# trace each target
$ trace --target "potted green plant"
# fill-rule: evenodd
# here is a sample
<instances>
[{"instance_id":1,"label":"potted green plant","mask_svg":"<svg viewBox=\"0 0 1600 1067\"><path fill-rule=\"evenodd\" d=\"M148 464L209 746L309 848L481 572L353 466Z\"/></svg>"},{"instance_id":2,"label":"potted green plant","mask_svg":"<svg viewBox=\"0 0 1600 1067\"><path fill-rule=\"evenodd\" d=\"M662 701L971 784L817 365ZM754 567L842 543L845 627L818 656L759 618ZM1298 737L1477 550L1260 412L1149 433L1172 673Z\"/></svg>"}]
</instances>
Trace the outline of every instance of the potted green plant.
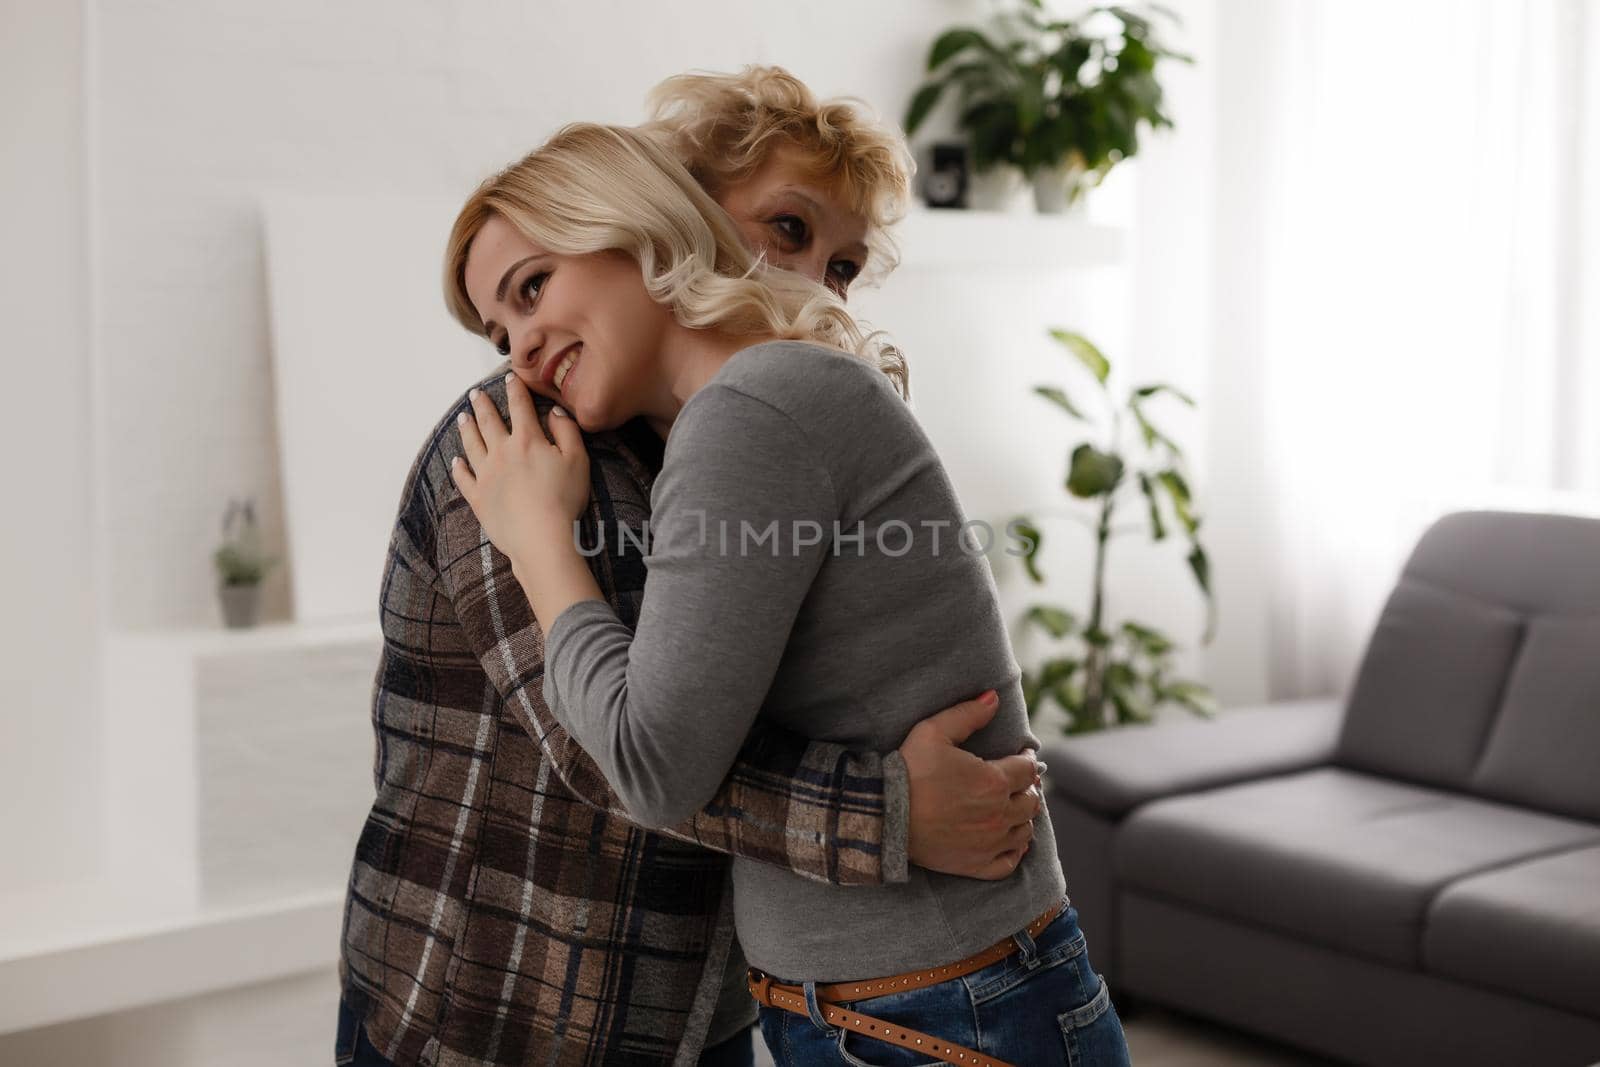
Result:
<instances>
[{"instance_id":1,"label":"potted green plant","mask_svg":"<svg viewBox=\"0 0 1600 1067\"><path fill-rule=\"evenodd\" d=\"M1097 388L1102 416L1092 416L1060 386L1040 385L1034 391L1073 418L1100 430L1099 441L1083 441L1070 452L1065 487L1071 497L1093 505L1094 559L1088 612L1084 615L1052 604L1032 604L1024 622L1045 632L1052 641L1052 653L1023 677L1024 696L1031 716L1052 701L1067 714L1067 733L1088 732L1115 725L1149 721L1157 707L1171 702L1207 716L1215 709L1209 689L1197 683L1172 676L1175 641L1157 629L1130 619L1111 622L1105 590L1108 547L1115 537L1141 528L1156 542L1176 533L1188 541L1187 565L1206 602L1207 618L1203 641L1210 642L1215 622L1208 557L1199 540L1201 518L1192 495L1181 449L1154 421L1146 407L1163 396L1193 406L1193 399L1169 384L1135 386L1119 404L1107 385L1112 365L1083 335L1057 329L1050 333L1090 375ZM1042 539L1037 521L1024 515L1015 528L1024 536L1022 564L1036 585L1045 580L1037 562ZM1112 524L1126 497L1135 490L1142 496L1142 521L1131 528Z\"/></svg>"},{"instance_id":2,"label":"potted green plant","mask_svg":"<svg viewBox=\"0 0 1600 1067\"><path fill-rule=\"evenodd\" d=\"M253 499L247 498L243 502L230 499L223 520L223 540L212 556L219 580L218 591L224 623L229 628L247 628L253 626L260 614L260 585L277 560L262 553Z\"/></svg>"},{"instance_id":3,"label":"potted green plant","mask_svg":"<svg viewBox=\"0 0 1600 1067\"><path fill-rule=\"evenodd\" d=\"M953 27L934 40L925 65L930 78L914 94L905 118L906 133L913 136L948 90L958 97L958 124L967 136L975 183L995 173L1033 182L1036 207L1047 214L1068 209L1119 162L1136 154L1141 125L1156 129L1173 126L1163 109L1163 90L1156 76L1156 64L1165 57L1191 63L1192 58L1167 48L1155 37L1154 17L1178 21L1175 13L1152 4L1147 15L1123 6L1096 6L1075 20L1050 19L1041 0L1025 0L1016 11L1000 13L989 33L972 27Z\"/></svg>"}]
</instances>

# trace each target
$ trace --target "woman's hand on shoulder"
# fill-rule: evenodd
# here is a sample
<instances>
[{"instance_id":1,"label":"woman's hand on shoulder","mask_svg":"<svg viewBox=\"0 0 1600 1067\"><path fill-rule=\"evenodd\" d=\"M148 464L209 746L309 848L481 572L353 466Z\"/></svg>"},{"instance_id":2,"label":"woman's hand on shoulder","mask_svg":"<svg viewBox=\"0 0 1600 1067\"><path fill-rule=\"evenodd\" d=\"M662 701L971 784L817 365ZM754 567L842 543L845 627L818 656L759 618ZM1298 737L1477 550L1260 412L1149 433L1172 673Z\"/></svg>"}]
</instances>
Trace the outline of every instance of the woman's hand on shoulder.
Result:
<instances>
[{"instance_id":1,"label":"woman's hand on shoulder","mask_svg":"<svg viewBox=\"0 0 1600 1067\"><path fill-rule=\"evenodd\" d=\"M475 388L469 395L472 413L462 412L457 419L464 455L453 460L450 474L493 544L512 560L514 566L539 553L547 553L564 542L575 552L573 520L583 513L590 496L589 459L578 424L560 407L553 407L548 418L549 438L539 421L532 394L515 374L506 374L506 387L512 427L508 430L490 396Z\"/></svg>"}]
</instances>

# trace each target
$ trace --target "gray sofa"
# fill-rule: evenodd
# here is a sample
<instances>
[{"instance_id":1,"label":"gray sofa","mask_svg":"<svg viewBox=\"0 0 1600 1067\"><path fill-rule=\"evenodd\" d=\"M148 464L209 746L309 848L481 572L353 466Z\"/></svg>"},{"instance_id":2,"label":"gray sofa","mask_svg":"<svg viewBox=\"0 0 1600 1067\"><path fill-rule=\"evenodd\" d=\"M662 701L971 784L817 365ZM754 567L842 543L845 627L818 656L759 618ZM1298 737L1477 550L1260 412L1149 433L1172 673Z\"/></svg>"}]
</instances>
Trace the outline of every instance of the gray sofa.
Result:
<instances>
[{"instance_id":1,"label":"gray sofa","mask_svg":"<svg viewBox=\"0 0 1600 1067\"><path fill-rule=\"evenodd\" d=\"M1237 1026L1337 1059L1370 1064L1581 1065L1600 1061L1600 520L1550 515L1467 511L1442 518L1419 540L1381 614L1347 700L1300 701L1226 713L1216 719L1117 731L1046 744L1051 811L1069 889L1093 956L1115 996L1155 1002Z\"/></svg>"}]
</instances>

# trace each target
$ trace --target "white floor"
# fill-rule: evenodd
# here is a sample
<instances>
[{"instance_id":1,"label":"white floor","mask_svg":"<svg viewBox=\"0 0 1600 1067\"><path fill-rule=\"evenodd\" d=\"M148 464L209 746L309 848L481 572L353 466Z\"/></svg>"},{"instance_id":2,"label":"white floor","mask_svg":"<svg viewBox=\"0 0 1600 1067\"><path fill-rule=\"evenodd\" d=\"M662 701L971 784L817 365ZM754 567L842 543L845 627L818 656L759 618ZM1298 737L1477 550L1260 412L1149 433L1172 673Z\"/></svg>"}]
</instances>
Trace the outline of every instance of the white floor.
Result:
<instances>
[{"instance_id":1,"label":"white floor","mask_svg":"<svg viewBox=\"0 0 1600 1067\"><path fill-rule=\"evenodd\" d=\"M82 1021L0 1036L0 1064L34 1067L234 1067L318 1067L330 1063L337 996L337 981L330 971ZM1125 1022L1133 1063L1141 1067L1322 1067L1328 1062L1196 1020L1146 1007ZM771 1067L771 1061L758 1041L758 1064Z\"/></svg>"}]
</instances>

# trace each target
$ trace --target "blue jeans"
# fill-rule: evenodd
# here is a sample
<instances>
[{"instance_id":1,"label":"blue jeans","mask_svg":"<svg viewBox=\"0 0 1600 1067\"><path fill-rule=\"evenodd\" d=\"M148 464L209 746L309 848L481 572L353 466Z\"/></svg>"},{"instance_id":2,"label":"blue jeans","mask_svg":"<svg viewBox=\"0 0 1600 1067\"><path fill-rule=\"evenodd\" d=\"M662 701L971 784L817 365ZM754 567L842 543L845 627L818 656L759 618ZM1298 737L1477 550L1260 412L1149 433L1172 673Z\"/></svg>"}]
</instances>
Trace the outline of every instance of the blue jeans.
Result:
<instances>
[{"instance_id":1,"label":"blue jeans","mask_svg":"<svg viewBox=\"0 0 1600 1067\"><path fill-rule=\"evenodd\" d=\"M753 1027L744 1029L734 1036L704 1050L698 1062L699 1067L754 1067Z\"/></svg>"},{"instance_id":2,"label":"blue jeans","mask_svg":"<svg viewBox=\"0 0 1600 1067\"><path fill-rule=\"evenodd\" d=\"M1014 935L1020 950L1003 960L968 975L923 988L856 1001L848 1005L852 1010L916 1029L1017 1065L1067 1064L1076 1067L1129 1067L1129 1051L1106 985L1090 964L1075 907L1068 906L1034 940L1023 930ZM778 1008L762 1007L758 1016L766 1043L779 1067L847 1064L868 1067L913 1067L940 1062L928 1056Z\"/></svg>"},{"instance_id":3,"label":"blue jeans","mask_svg":"<svg viewBox=\"0 0 1600 1067\"><path fill-rule=\"evenodd\" d=\"M337 1067L394 1067L367 1038L362 1021L341 996L337 1025L334 1062Z\"/></svg>"}]
</instances>

